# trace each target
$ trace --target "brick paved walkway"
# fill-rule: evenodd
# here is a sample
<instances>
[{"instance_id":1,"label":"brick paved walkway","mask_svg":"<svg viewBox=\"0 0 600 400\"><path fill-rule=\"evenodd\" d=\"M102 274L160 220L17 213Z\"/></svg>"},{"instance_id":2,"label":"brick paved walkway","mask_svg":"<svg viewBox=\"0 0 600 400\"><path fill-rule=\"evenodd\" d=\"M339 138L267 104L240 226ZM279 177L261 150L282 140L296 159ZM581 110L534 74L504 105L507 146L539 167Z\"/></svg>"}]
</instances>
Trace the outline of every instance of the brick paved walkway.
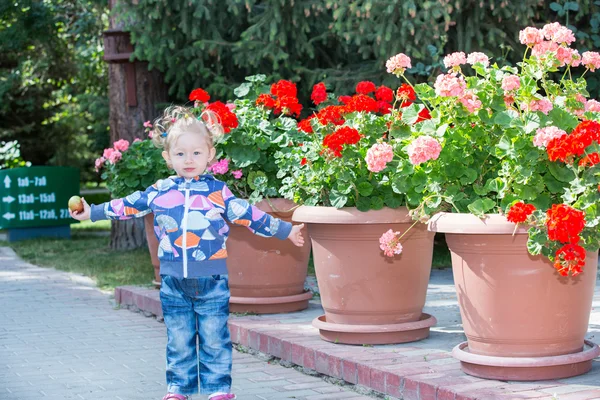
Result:
<instances>
[{"instance_id":1,"label":"brick paved walkway","mask_svg":"<svg viewBox=\"0 0 600 400\"><path fill-rule=\"evenodd\" d=\"M17 258L10 248L0 246L0 400L72 399L125 400L133 399L146 400L162 398L166 386L164 380L164 351L166 340L164 325L141 314L113 308L108 295L97 290L89 279L51 269L41 268L28 264ZM328 382L318 377L306 375L294 369L270 364L254 356L235 351L234 356L234 387L240 400L293 399L304 400L337 399L367 400L372 398Z\"/></svg>"},{"instance_id":2,"label":"brick paved walkway","mask_svg":"<svg viewBox=\"0 0 600 400\"><path fill-rule=\"evenodd\" d=\"M318 330L311 326L312 319L324 312L318 299L311 300L309 309L295 313L252 316L235 316L230 319L230 329L234 341L300 366L365 387L405 400L504 400L527 399L566 400L600 400L600 359L593 360L593 369L588 373L573 378L532 382L522 382L487 380L467 375L461 371L459 362L451 356L450 352L455 345L465 340L451 270L433 270L430 281L424 311L437 317L438 322L427 339L412 343L367 347L328 343L319 338ZM123 287L116 290L116 295L123 304L135 304L140 308L160 315L158 291L136 287ZM596 286L587 339L597 343L600 337L600 286Z\"/></svg>"}]
</instances>

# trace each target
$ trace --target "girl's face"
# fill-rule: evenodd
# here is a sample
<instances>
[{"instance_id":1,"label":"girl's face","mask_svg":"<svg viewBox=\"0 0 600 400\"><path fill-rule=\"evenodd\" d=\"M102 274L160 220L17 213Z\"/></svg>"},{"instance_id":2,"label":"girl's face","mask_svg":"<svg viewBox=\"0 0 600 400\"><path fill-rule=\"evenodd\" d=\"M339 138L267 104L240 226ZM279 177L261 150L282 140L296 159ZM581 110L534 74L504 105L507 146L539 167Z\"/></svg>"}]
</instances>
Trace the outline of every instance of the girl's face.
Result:
<instances>
[{"instance_id":1,"label":"girl's face","mask_svg":"<svg viewBox=\"0 0 600 400\"><path fill-rule=\"evenodd\" d=\"M214 157L216 152L215 148L209 145L203 135L191 132L185 132L180 135L168 151L163 151L162 155L167 164L171 165L178 175L185 178L191 178L204 173L208 164Z\"/></svg>"}]
</instances>

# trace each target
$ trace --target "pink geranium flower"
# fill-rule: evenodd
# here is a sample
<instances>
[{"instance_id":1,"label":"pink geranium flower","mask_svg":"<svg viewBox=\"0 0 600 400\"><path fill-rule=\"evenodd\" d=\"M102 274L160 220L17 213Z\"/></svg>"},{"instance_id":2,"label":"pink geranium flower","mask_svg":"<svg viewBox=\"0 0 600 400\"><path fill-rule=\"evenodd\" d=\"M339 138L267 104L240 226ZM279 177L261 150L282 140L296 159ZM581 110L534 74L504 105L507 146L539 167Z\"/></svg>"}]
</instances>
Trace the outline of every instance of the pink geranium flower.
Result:
<instances>
[{"instance_id":1,"label":"pink geranium flower","mask_svg":"<svg viewBox=\"0 0 600 400\"><path fill-rule=\"evenodd\" d=\"M466 63L468 61L464 52L455 52L445 56L443 61L446 68L450 68L459 66Z\"/></svg>"},{"instance_id":2,"label":"pink geranium flower","mask_svg":"<svg viewBox=\"0 0 600 400\"><path fill-rule=\"evenodd\" d=\"M598 100L590 99L592 100L588 100L585 104L585 111L588 112L600 112L600 102L596 101Z\"/></svg>"},{"instance_id":3,"label":"pink geranium flower","mask_svg":"<svg viewBox=\"0 0 600 400\"><path fill-rule=\"evenodd\" d=\"M125 151L129 148L129 144L130 145L128 141L124 139L122 139L113 143L114 149L121 152Z\"/></svg>"},{"instance_id":4,"label":"pink geranium flower","mask_svg":"<svg viewBox=\"0 0 600 400\"><path fill-rule=\"evenodd\" d=\"M207 171L211 171L215 174L220 175L227 173L229 169L229 160L225 158L216 163L211 166L207 167Z\"/></svg>"},{"instance_id":5,"label":"pink geranium flower","mask_svg":"<svg viewBox=\"0 0 600 400\"><path fill-rule=\"evenodd\" d=\"M242 170L234 170L236 171L232 171L232 175L233 175L235 179L241 179L243 175L243 174Z\"/></svg>"},{"instance_id":6,"label":"pink geranium flower","mask_svg":"<svg viewBox=\"0 0 600 400\"><path fill-rule=\"evenodd\" d=\"M487 67L489 66L489 60L488 56L483 53L479 52L471 52L467 57L467 63L473 65L477 63L480 63Z\"/></svg>"},{"instance_id":7,"label":"pink geranium flower","mask_svg":"<svg viewBox=\"0 0 600 400\"><path fill-rule=\"evenodd\" d=\"M109 158L108 159L110 163L115 164L122 158L122 154L120 151L116 150L111 153Z\"/></svg>"},{"instance_id":8,"label":"pink geranium flower","mask_svg":"<svg viewBox=\"0 0 600 400\"><path fill-rule=\"evenodd\" d=\"M581 56L579 54L577 50L561 46L556 50L556 56L560 63L560 66L569 65L576 67L580 64L581 60Z\"/></svg>"},{"instance_id":9,"label":"pink geranium flower","mask_svg":"<svg viewBox=\"0 0 600 400\"><path fill-rule=\"evenodd\" d=\"M470 113L474 113L474 112L482 107L482 103L479 99L477 95L472 92L465 92L465 94L459 98L459 100L467 109Z\"/></svg>"},{"instance_id":10,"label":"pink geranium flower","mask_svg":"<svg viewBox=\"0 0 600 400\"><path fill-rule=\"evenodd\" d=\"M519 89L520 87L520 79L518 76L514 75L508 75L503 78L501 86L504 91L508 92Z\"/></svg>"},{"instance_id":11,"label":"pink geranium flower","mask_svg":"<svg viewBox=\"0 0 600 400\"><path fill-rule=\"evenodd\" d=\"M597 52L592 52L588 51L583 53L582 56L581 64L582 64L591 71L594 72L596 68L600 68L600 54Z\"/></svg>"},{"instance_id":12,"label":"pink geranium flower","mask_svg":"<svg viewBox=\"0 0 600 400\"><path fill-rule=\"evenodd\" d=\"M523 104L521 105L521 109L525 110L534 111L539 111L547 115L548 115L549 111L551 111L553 107L552 103L547 99L543 98L544 99L535 100L531 100L529 104Z\"/></svg>"},{"instance_id":13,"label":"pink geranium flower","mask_svg":"<svg viewBox=\"0 0 600 400\"><path fill-rule=\"evenodd\" d=\"M384 253L386 257L392 257L396 254L401 254L402 250L403 250L402 246L399 241L398 236L401 232L395 232L390 229L381 236L379 240L380 244L380 248Z\"/></svg>"},{"instance_id":14,"label":"pink geranium flower","mask_svg":"<svg viewBox=\"0 0 600 400\"><path fill-rule=\"evenodd\" d=\"M434 138L430 136L424 135L419 137L410 144L407 148L407 153L408 153L410 162L414 165L418 165L427 161L431 159L437 159L442 149L440 143Z\"/></svg>"},{"instance_id":15,"label":"pink geranium flower","mask_svg":"<svg viewBox=\"0 0 600 400\"><path fill-rule=\"evenodd\" d=\"M387 72L389 73L400 74L404 73L405 69L411 68L411 60L408 56L403 53L400 53L387 60L386 64Z\"/></svg>"},{"instance_id":16,"label":"pink geranium flower","mask_svg":"<svg viewBox=\"0 0 600 400\"><path fill-rule=\"evenodd\" d=\"M379 172L385 169L388 162L392 161L394 155L393 151L393 147L387 143L375 143L369 150L368 148L367 154L365 159L367 163L367 170L374 172Z\"/></svg>"},{"instance_id":17,"label":"pink geranium flower","mask_svg":"<svg viewBox=\"0 0 600 400\"><path fill-rule=\"evenodd\" d=\"M465 81L463 77L459 76L455 73L451 73L447 74L442 74L438 76L434 85L435 89L437 95L445 97L458 96L462 96L466 87Z\"/></svg>"},{"instance_id":18,"label":"pink geranium flower","mask_svg":"<svg viewBox=\"0 0 600 400\"><path fill-rule=\"evenodd\" d=\"M537 129L535 137L533 139L533 144L537 147L541 148L545 148L552 139L561 137L567 134L566 132L554 126L547 126L549 127L541 128Z\"/></svg>"},{"instance_id":19,"label":"pink geranium flower","mask_svg":"<svg viewBox=\"0 0 600 400\"><path fill-rule=\"evenodd\" d=\"M536 44L541 43L544 38L544 34L536 28L532 27L528 27L520 31L519 35L519 39L521 43L530 47Z\"/></svg>"},{"instance_id":20,"label":"pink geranium flower","mask_svg":"<svg viewBox=\"0 0 600 400\"><path fill-rule=\"evenodd\" d=\"M100 157L95 160L95 171L98 172L103 165L106 160L104 157Z\"/></svg>"}]
</instances>

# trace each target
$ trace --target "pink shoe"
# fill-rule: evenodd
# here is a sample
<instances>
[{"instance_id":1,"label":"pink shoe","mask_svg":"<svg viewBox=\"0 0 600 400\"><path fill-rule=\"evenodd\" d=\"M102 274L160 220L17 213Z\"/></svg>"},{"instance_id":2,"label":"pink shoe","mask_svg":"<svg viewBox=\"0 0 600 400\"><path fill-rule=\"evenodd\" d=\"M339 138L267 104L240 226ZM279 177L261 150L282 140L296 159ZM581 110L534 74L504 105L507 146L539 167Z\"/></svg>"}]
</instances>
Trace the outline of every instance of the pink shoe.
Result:
<instances>
[{"instance_id":1,"label":"pink shoe","mask_svg":"<svg viewBox=\"0 0 600 400\"><path fill-rule=\"evenodd\" d=\"M164 396L162 400L188 400L188 396L177 394L168 393L168 394Z\"/></svg>"},{"instance_id":2,"label":"pink shoe","mask_svg":"<svg viewBox=\"0 0 600 400\"><path fill-rule=\"evenodd\" d=\"M209 400L232 400L237 398L235 394L230 393L228 394L223 394L211 397L209 397Z\"/></svg>"}]
</instances>

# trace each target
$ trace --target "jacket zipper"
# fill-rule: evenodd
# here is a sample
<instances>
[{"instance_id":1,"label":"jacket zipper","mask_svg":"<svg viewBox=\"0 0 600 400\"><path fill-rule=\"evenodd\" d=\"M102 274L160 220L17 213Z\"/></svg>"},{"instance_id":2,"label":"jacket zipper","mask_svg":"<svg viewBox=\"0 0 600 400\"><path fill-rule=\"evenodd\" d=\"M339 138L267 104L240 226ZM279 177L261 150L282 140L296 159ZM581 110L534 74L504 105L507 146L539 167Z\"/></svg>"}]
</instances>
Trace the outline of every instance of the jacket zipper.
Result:
<instances>
[{"instance_id":1,"label":"jacket zipper","mask_svg":"<svg viewBox=\"0 0 600 400\"><path fill-rule=\"evenodd\" d=\"M190 181L186 180L185 185L185 196L184 207L183 224L182 222L183 228L183 237L182 241L183 259L183 277L187 278L188 275L187 262L187 219L189 208L189 197Z\"/></svg>"}]
</instances>

